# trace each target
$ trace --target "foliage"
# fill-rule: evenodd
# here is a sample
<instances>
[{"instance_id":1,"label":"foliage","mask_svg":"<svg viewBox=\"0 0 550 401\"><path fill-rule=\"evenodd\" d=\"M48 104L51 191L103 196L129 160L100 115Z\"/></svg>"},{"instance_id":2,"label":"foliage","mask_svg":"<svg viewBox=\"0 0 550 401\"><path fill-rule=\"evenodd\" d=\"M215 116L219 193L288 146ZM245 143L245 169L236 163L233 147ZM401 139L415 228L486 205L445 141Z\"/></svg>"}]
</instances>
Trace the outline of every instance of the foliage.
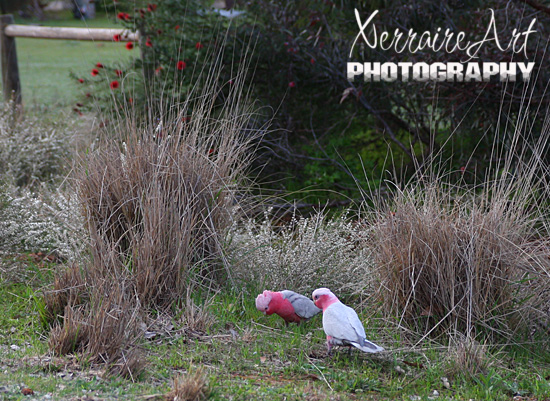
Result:
<instances>
[{"instance_id":1,"label":"foliage","mask_svg":"<svg viewBox=\"0 0 550 401\"><path fill-rule=\"evenodd\" d=\"M31 115L24 116L10 103L5 103L0 111L0 169L3 173L2 181L11 183L20 187L37 185L59 179L66 171L67 160L70 154L71 136L74 136L75 127L63 121L42 121L48 117Z\"/></svg>"},{"instance_id":2,"label":"foliage","mask_svg":"<svg viewBox=\"0 0 550 401\"><path fill-rule=\"evenodd\" d=\"M61 190L51 191L46 188L42 189L41 194L32 193L26 190L20 194L14 193L14 189L6 184L0 188L0 252L9 253L17 251L52 252L65 258L73 259L83 251L82 239L86 237L83 231L83 220L79 212L79 207L74 197Z\"/></svg>"},{"instance_id":3,"label":"foliage","mask_svg":"<svg viewBox=\"0 0 550 401\"><path fill-rule=\"evenodd\" d=\"M66 121L45 113L28 113L24 116L11 104L5 104L0 113L0 169L3 173L0 179L0 252L9 253L18 251L53 252L62 257L73 258L82 250L82 223L75 197L61 185L62 180L68 173L71 158L79 141L78 128L72 120Z\"/></svg>"},{"instance_id":4,"label":"foliage","mask_svg":"<svg viewBox=\"0 0 550 401\"><path fill-rule=\"evenodd\" d=\"M119 0L114 4L104 1L116 15L128 13L123 22L129 28L141 30L144 34L141 46L143 61L122 69L127 80L122 89L137 90L132 80L145 78L147 90L124 95L118 88L109 92L117 100L116 107L128 107L129 96L140 109L147 106L148 116L153 121L167 113L169 102L164 103L161 98L179 102L191 86L193 70L212 67L204 54L224 47L224 68L220 77L220 87L232 81L233 65L250 55L252 59L247 81L256 98L275 111L264 116L266 120L274 116L271 130L258 148L255 166L262 166L262 177L270 188L295 190L310 186L318 189L337 190L351 197L358 197L357 185L376 184L391 158L393 167L403 178L410 177L416 166L442 150L451 160L452 168L464 167L481 171L488 167L491 144L496 139L492 133L500 130L519 115L519 108L528 104L544 105L545 70L538 65L546 48L534 39L527 43L528 59L538 61L530 84L519 82L466 83L454 82L401 82L349 83L345 75L349 49L359 31L353 10L357 8L363 19L375 10L380 10L374 22L389 32L405 27L420 32L449 28L455 32L464 31L470 41L480 40L486 34L490 8L494 8L497 30L502 42L507 41L514 28L525 29L531 18L536 17L537 36L544 37L548 15L525 4L494 0L488 3L443 1L436 3L419 0L412 3L349 1L338 2L307 0L288 2L283 0L236 3L247 13L227 23L203 3L171 0L157 4ZM351 60L430 62L461 60L463 55L425 50L401 55L357 45ZM484 45L482 61L505 62L511 55L491 42ZM109 77L103 87L116 78L112 72L120 67L104 67ZM532 113L533 127L541 127L542 120ZM184 71L176 68L180 61L186 62ZM522 61L522 54L517 54L514 61ZM518 95L532 91L528 98ZM510 138L500 137L499 141L508 142Z\"/></svg>"},{"instance_id":5,"label":"foliage","mask_svg":"<svg viewBox=\"0 0 550 401\"><path fill-rule=\"evenodd\" d=\"M252 282L256 287L250 291L291 289L309 295L315 288L328 287L338 294L368 294L372 289L372 282L367 278L372 275L373 263L369 250L359 244L366 234L352 220L345 216L328 218L322 211L308 218L294 218L288 223L280 227L268 210L260 223L251 219L238 226L234 227L230 237L230 246L234 250L232 254L234 260L233 273L242 284L249 287Z\"/></svg>"},{"instance_id":6,"label":"foliage","mask_svg":"<svg viewBox=\"0 0 550 401\"><path fill-rule=\"evenodd\" d=\"M121 48L126 47L127 51L140 54L129 62L107 63L97 63L93 77L83 80L91 86L90 96L83 100L83 105L98 106L104 110L110 110L118 117L128 114L123 110L147 110L138 117L152 122L162 120L171 113L170 108L189 100L189 94L194 87L205 84L204 79L215 67L216 60L212 56L222 47L224 22L222 17L208 12L201 1L196 0L183 2L178 0L167 0L160 3L149 3L145 1L105 1L104 6L125 28L141 33L139 42L120 42ZM114 41L120 41L121 37L114 37Z\"/></svg>"}]
</instances>

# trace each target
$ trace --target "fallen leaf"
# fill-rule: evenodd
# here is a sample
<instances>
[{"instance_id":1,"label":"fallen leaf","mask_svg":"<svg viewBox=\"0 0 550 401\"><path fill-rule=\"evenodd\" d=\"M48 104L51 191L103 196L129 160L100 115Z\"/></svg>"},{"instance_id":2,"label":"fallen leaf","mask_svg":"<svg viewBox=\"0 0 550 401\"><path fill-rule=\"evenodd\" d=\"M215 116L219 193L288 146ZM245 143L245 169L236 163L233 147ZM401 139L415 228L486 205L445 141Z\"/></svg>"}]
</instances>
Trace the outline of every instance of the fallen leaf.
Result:
<instances>
[{"instance_id":1,"label":"fallen leaf","mask_svg":"<svg viewBox=\"0 0 550 401\"><path fill-rule=\"evenodd\" d=\"M27 387L26 387L21 390L23 395L27 396L30 395L34 395L34 391L31 389Z\"/></svg>"},{"instance_id":2,"label":"fallen leaf","mask_svg":"<svg viewBox=\"0 0 550 401\"><path fill-rule=\"evenodd\" d=\"M423 364L415 362L409 362L404 360L403 363L409 366L422 369L424 368Z\"/></svg>"}]
</instances>

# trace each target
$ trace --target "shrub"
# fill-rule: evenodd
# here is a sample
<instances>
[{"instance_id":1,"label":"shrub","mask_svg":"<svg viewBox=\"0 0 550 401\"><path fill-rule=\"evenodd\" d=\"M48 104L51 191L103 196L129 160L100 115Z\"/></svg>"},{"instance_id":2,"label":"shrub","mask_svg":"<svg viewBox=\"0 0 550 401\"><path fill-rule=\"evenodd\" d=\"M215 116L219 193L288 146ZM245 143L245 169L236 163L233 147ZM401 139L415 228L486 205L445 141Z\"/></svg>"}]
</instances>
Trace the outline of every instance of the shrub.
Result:
<instances>
[{"instance_id":1,"label":"shrub","mask_svg":"<svg viewBox=\"0 0 550 401\"><path fill-rule=\"evenodd\" d=\"M24 117L16 111L12 104L4 104L0 112L0 169L4 174L2 181L14 184L19 187L28 186L34 186L61 178L67 171L66 165L71 152L70 146L75 135L75 128L70 120L44 121L48 116L28 114Z\"/></svg>"},{"instance_id":2,"label":"shrub","mask_svg":"<svg viewBox=\"0 0 550 401\"><path fill-rule=\"evenodd\" d=\"M6 184L0 187L0 252L6 253L30 251L54 252L63 258L73 259L82 253L85 235L83 231L83 222L75 196L71 196L67 191L59 189L53 191L47 187L41 187L39 193L31 192L26 189L18 189Z\"/></svg>"},{"instance_id":3,"label":"shrub","mask_svg":"<svg viewBox=\"0 0 550 401\"><path fill-rule=\"evenodd\" d=\"M278 290L289 289L309 295L315 288L330 287L336 294L368 292L373 264L368 250L360 245L360 239L364 234L359 227L344 215L330 218L323 213L308 217L293 218L289 225L279 226L267 212L264 219L259 225L254 219L246 220L242 226L234 227L230 241L233 249L234 267L235 275L243 285L253 283L259 287L252 291L264 289Z\"/></svg>"}]
</instances>

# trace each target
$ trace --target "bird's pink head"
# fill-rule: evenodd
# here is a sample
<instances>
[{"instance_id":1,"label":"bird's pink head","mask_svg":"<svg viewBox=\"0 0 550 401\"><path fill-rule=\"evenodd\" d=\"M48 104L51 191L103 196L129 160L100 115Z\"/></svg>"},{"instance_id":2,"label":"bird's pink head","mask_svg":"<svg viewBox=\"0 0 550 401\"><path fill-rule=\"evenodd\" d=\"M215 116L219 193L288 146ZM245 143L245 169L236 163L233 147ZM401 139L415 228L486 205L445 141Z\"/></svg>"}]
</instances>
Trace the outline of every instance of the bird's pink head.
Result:
<instances>
[{"instance_id":1,"label":"bird's pink head","mask_svg":"<svg viewBox=\"0 0 550 401\"><path fill-rule=\"evenodd\" d=\"M271 314L274 312L270 311L269 305L273 297L273 292L271 291L265 290L264 292L258 295L255 302L256 306L257 309L265 314Z\"/></svg>"},{"instance_id":2,"label":"bird's pink head","mask_svg":"<svg viewBox=\"0 0 550 401\"><path fill-rule=\"evenodd\" d=\"M320 288L315 290L312 294L313 301L316 306L324 311L326 308L334 303L339 302L338 298L327 288Z\"/></svg>"}]
</instances>

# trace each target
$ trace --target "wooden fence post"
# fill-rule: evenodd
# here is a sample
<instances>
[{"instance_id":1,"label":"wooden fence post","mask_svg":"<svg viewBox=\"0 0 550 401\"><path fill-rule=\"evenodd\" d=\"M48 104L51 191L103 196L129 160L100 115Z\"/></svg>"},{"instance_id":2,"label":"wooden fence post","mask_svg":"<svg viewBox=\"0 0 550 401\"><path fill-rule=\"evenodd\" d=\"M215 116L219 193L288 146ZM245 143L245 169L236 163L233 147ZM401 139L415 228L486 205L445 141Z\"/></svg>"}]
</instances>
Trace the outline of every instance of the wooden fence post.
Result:
<instances>
[{"instance_id":1,"label":"wooden fence post","mask_svg":"<svg viewBox=\"0 0 550 401\"><path fill-rule=\"evenodd\" d=\"M6 36L4 31L6 26L10 24L14 24L14 20L12 15L0 15L0 48L2 83L2 87L5 101L14 100L16 104L21 104L22 99L21 94L21 88L19 76L15 41L15 37Z\"/></svg>"}]
</instances>

